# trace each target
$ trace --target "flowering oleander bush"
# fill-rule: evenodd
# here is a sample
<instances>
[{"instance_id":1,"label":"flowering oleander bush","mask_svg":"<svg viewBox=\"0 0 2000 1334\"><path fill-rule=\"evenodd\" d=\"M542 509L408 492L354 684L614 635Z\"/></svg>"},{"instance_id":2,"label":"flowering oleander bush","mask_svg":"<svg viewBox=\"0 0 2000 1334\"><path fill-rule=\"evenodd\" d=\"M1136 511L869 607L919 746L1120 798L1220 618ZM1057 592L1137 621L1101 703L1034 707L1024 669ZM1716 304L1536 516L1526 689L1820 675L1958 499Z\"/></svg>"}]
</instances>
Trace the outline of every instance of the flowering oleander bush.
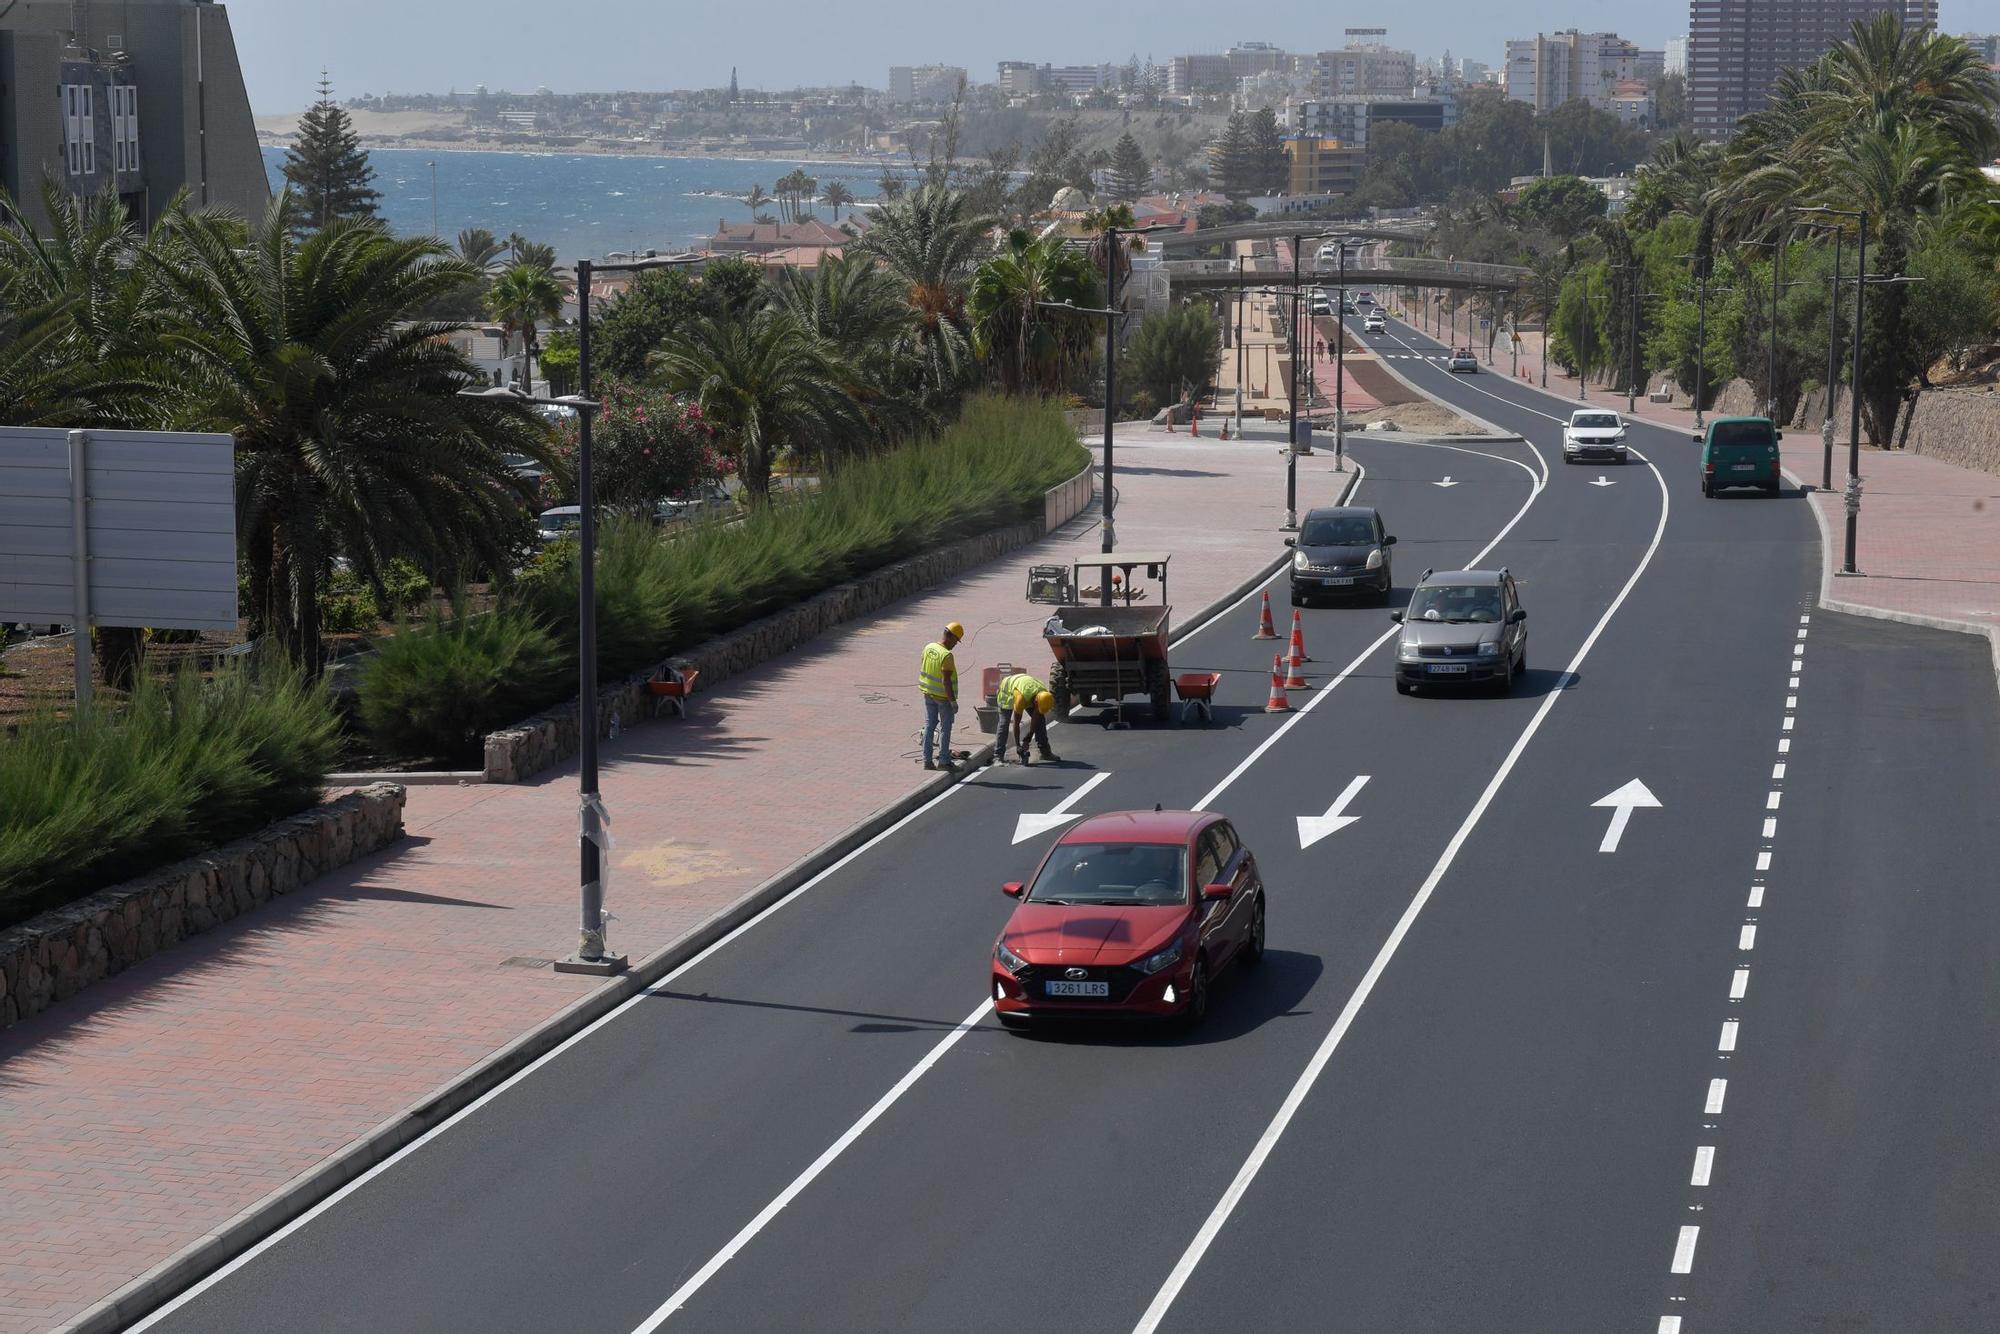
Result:
<instances>
[{"instance_id":1,"label":"flowering oleander bush","mask_svg":"<svg viewBox=\"0 0 2000 1334\"><path fill-rule=\"evenodd\" d=\"M734 471L732 461L717 448L715 432L696 403L651 386L611 380L598 395L604 406L593 427L592 450L593 489L596 502L609 512L651 516L659 500L688 495ZM565 466L552 503L575 504L573 481L578 447L578 428L573 418L562 429L557 451Z\"/></svg>"}]
</instances>

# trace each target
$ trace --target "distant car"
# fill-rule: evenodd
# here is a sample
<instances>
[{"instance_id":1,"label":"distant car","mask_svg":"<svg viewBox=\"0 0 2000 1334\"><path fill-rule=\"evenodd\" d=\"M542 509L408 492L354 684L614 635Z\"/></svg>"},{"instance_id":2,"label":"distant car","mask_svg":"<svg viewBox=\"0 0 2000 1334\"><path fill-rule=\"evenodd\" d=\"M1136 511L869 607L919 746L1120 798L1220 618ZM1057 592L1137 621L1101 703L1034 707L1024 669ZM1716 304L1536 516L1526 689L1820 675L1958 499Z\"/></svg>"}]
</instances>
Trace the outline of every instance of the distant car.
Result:
<instances>
[{"instance_id":1,"label":"distant car","mask_svg":"<svg viewBox=\"0 0 2000 1334\"><path fill-rule=\"evenodd\" d=\"M557 506L542 512L537 518L538 539L544 544L575 537L580 533L582 521L582 510L576 506Z\"/></svg>"},{"instance_id":2,"label":"distant car","mask_svg":"<svg viewBox=\"0 0 2000 1334\"><path fill-rule=\"evenodd\" d=\"M1478 367L1477 359L1470 348L1453 349L1448 361L1448 370L1453 373L1477 373Z\"/></svg>"},{"instance_id":3,"label":"distant car","mask_svg":"<svg viewBox=\"0 0 2000 1334\"><path fill-rule=\"evenodd\" d=\"M1343 303L1342 310L1343 315L1356 315L1360 313L1359 309L1353 302L1349 301Z\"/></svg>"},{"instance_id":4,"label":"distant car","mask_svg":"<svg viewBox=\"0 0 2000 1334\"><path fill-rule=\"evenodd\" d=\"M1573 412L1564 429L1563 442L1563 459L1566 464L1590 457L1613 459L1621 464L1627 461L1627 425L1618 412L1592 409L1580 409Z\"/></svg>"},{"instance_id":5,"label":"distant car","mask_svg":"<svg viewBox=\"0 0 2000 1334\"><path fill-rule=\"evenodd\" d=\"M1521 607L1516 581L1505 567L1497 571L1424 572L1407 610L1391 614L1402 627L1397 643L1396 682L1398 693L1409 694L1421 686L1490 683L1507 692L1526 669L1526 611Z\"/></svg>"},{"instance_id":6,"label":"distant car","mask_svg":"<svg viewBox=\"0 0 2000 1334\"><path fill-rule=\"evenodd\" d=\"M1780 463L1778 443L1783 435L1771 419L1762 417L1725 417L1709 420L1705 432L1694 435L1694 440L1702 445L1700 460L1702 494L1709 497L1726 488L1755 487L1775 496L1780 490Z\"/></svg>"},{"instance_id":7,"label":"distant car","mask_svg":"<svg viewBox=\"0 0 2000 1334\"><path fill-rule=\"evenodd\" d=\"M1002 1025L1018 1030L1045 1019L1110 1017L1177 1018L1193 1027L1207 1015L1213 981L1233 962L1260 963L1265 949L1265 893L1255 859L1227 819L1203 811L1152 811L1095 815L1075 825L1059 839L1028 882L1002 886L1018 903L992 950L988 985Z\"/></svg>"},{"instance_id":8,"label":"distant car","mask_svg":"<svg viewBox=\"0 0 2000 1334\"><path fill-rule=\"evenodd\" d=\"M720 482L710 482L706 487L698 489L688 496L663 500L656 506L655 521L662 524L697 518L707 514L722 512L735 508L735 500Z\"/></svg>"},{"instance_id":9,"label":"distant car","mask_svg":"<svg viewBox=\"0 0 2000 1334\"><path fill-rule=\"evenodd\" d=\"M1290 584L1293 605L1303 607L1319 596L1366 593L1387 604L1394 586L1389 549L1396 542L1394 535L1388 535L1378 511L1365 505L1315 508L1305 515L1297 539L1288 539L1294 546Z\"/></svg>"},{"instance_id":10,"label":"distant car","mask_svg":"<svg viewBox=\"0 0 2000 1334\"><path fill-rule=\"evenodd\" d=\"M1386 319L1379 309L1370 312L1364 322L1364 332L1374 334L1386 332Z\"/></svg>"},{"instance_id":11,"label":"distant car","mask_svg":"<svg viewBox=\"0 0 2000 1334\"><path fill-rule=\"evenodd\" d=\"M1357 304L1363 306L1372 306L1376 304L1375 299L1371 293L1367 291L1362 291L1357 294L1355 299Z\"/></svg>"}]
</instances>

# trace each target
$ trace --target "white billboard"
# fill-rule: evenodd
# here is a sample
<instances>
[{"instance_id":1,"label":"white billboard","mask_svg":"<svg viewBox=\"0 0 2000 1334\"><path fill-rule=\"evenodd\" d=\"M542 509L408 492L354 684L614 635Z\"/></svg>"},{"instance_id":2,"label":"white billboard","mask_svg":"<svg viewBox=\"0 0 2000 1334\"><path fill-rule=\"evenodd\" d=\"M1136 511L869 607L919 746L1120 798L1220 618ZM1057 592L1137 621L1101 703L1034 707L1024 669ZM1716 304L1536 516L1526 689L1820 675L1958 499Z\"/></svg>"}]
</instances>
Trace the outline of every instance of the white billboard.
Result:
<instances>
[{"instance_id":1,"label":"white billboard","mask_svg":"<svg viewBox=\"0 0 2000 1334\"><path fill-rule=\"evenodd\" d=\"M229 435L50 428L0 427L0 621L229 631L238 628L233 442Z\"/></svg>"}]
</instances>

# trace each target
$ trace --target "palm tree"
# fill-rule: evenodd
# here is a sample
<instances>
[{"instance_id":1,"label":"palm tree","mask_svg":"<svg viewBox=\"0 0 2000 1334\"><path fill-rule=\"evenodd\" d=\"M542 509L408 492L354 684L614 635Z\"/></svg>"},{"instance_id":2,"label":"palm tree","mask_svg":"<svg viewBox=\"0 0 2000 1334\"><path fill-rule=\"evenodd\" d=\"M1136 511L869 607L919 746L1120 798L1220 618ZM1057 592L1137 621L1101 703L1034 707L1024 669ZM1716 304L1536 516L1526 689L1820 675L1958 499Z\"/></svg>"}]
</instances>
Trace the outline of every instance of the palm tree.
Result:
<instances>
[{"instance_id":1,"label":"palm tree","mask_svg":"<svg viewBox=\"0 0 2000 1334\"><path fill-rule=\"evenodd\" d=\"M460 230L457 239L457 255L466 263L483 274L490 276L502 267L502 256L508 251L489 229L473 227Z\"/></svg>"},{"instance_id":2,"label":"palm tree","mask_svg":"<svg viewBox=\"0 0 2000 1334\"><path fill-rule=\"evenodd\" d=\"M762 210L774 201L772 196L766 192L765 187L760 183L752 185L746 195L744 201L753 216L753 223L763 221Z\"/></svg>"},{"instance_id":3,"label":"palm tree","mask_svg":"<svg viewBox=\"0 0 2000 1334\"><path fill-rule=\"evenodd\" d=\"M787 313L824 349L831 369L868 423L870 436L878 444L890 443L933 426L937 417L924 400L920 369L905 338L915 318L892 276L864 255L852 254L824 260L813 270L782 269L775 284L773 304Z\"/></svg>"},{"instance_id":4,"label":"palm tree","mask_svg":"<svg viewBox=\"0 0 2000 1334\"><path fill-rule=\"evenodd\" d=\"M964 307L967 278L988 247L986 236L995 219L973 212L964 193L945 186L926 184L882 206L855 249L879 261L904 284L905 299L917 317L907 337L920 362L931 395L949 395L963 382L968 369L970 346Z\"/></svg>"},{"instance_id":5,"label":"palm tree","mask_svg":"<svg viewBox=\"0 0 2000 1334\"><path fill-rule=\"evenodd\" d=\"M842 216L841 209L846 208L850 212L856 198L843 180L836 178L829 181L824 188L822 198L832 213L835 221L839 221Z\"/></svg>"},{"instance_id":6,"label":"palm tree","mask_svg":"<svg viewBox=\"0 0 2000 1334\"><path fill-rule=\"evenodd\" d=\"M738 473L754 501L768 499L771 468L778 452L787 447L807 449L857 437L865 427L855 405L843 389L825 347L788 312L768 308L693 321L681 328L650 360L662 382L676 392L693 397L736 458Z\"/></svg>"},{"instance_id":7,"label":"palm tree","mask_svg":"<svg viewBox=\"0 0 2000 1334\"><path fill-rule=\"evenodd\" d=\"M434 571L506 570L529 492L503 459L510 452L553 463L549 431L522 405L459 395L480 381L475 366L444 337L461 325L408 320L407 313L476 279L474 271L433 238L395 238L377 224L339 220L301 240L294 235L296 201L280 195L246 241L242 224L200 212L169 215L170 235L148 261L178 312L163 345L179 362L183 399L174 423L184 429L229 431L237 448L239 549L249 573L252 632L267 635L310 668L320 665L319 590L339 553L380 590L382 565L392 554L409 553Z\"/></svg>"},{"instance_id":8,"label":"palm tree","mask_svg":"<svg viewBox=\"0 0 2000 1334\"><path fill-rule=\"evenodd\" d=\"M522 357L519 380L523 389L531 389L533 365L540 353L538 330L541 325L551 324L559 317L563 303L563 290L551 272L528 263L516 263L504 270L486 293L485 302L489 317L501 325L503 339L502 356L515 335L520 336Z\"/></svg>"},{"instance_id":9,"label":"palm tree","mask_svg":"<svg viewBox=\"0 0 2000 1334\"><path fill-rule=\"evenodd\" d=\"M1077 367L1088 359L1093 345L1092 331L1086 317L1041 307L1044 302L1089 308L1097 304L1099 288L1086 256L1067 247L1059 235L1036 239L1019 229L1010 234L1005 251L981 265L972 278L967 304L976 352L996 371L1002 386L1010 392L1054 392L1069 382Z\"/></svg>"}]
</instances>

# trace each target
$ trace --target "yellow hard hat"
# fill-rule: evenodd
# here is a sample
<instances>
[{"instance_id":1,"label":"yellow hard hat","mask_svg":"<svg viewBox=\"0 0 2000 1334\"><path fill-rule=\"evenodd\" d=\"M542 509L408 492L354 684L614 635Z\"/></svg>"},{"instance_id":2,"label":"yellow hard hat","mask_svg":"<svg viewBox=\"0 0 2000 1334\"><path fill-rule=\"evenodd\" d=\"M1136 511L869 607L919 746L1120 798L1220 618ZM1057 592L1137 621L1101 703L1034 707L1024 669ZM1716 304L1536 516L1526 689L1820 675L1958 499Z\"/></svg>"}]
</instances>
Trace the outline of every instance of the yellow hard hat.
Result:
<instances>
[{"instance_id":1,"label":"yellow hard hat","mask_svg":"<svg viewBox=\"0 0 2000 1334\"><path fill-rule=\"evenodd\" d=\"M1054 695L1046 690L1038 693L1035 698L1035 705L1039 714L1046 715L1053 710L1055 703Z\"/></svg>"},{"instance_id":2,"label":"yellow hard hat","mask_svg":"<svg viewBox=\"0 0 2000 1334\"><path fill-rule=\"evenodd\" d=\"M965 634L962 624L953 620L945 625L944 629L946 634L963 639Z\"/></svg>"}]
</instances>

